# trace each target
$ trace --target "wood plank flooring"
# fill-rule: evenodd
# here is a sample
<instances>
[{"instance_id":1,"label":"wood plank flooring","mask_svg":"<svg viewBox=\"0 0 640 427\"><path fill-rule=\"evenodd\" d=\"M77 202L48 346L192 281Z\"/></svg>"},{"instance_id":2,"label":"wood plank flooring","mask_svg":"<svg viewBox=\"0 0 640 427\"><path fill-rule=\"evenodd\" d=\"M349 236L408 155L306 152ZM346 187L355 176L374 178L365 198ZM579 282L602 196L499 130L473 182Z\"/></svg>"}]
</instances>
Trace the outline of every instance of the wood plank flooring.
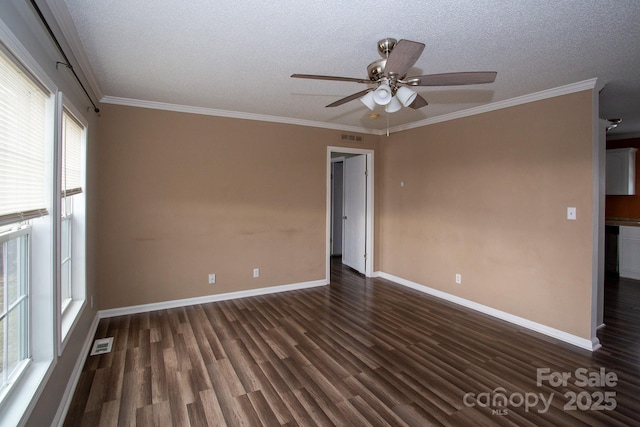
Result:
<instances>
[{"instance_id":1,"label":"wood plank flooring","mask_svg":"<svg viewBox=\"0 0 640 427\"><path fill-rule=\"evenodd\" d=\"M380 279L367 279L334 261L331 286L194 306L101 320L95 338L115 337L112 353L88 357L64 424L68 426L421 426L435 425L456 426L623 426L640 425L640 282L607 279L605 326L600 335L604 348L594 354ZM552 380L563 371L572 374L565 385L547 381L537 384L537 368L549 368ZM582 387L575 373L581 367L592 376L592 383ZM617 376L616 385L599 383L600 373ZM551 403L546 411L542 399Z\"/></svg>"}]
</instances>

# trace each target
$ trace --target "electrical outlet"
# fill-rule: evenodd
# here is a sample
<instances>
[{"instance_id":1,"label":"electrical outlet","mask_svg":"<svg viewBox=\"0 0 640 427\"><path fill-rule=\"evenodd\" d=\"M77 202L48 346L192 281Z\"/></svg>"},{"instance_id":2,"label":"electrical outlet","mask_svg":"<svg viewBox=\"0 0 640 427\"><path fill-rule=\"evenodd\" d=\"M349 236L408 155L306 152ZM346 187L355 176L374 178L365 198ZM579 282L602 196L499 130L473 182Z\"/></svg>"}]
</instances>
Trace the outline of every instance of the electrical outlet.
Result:
<instances>
[{"instance_id":1,"label":"electrical outlet","mask_svg":"<svg viewBox=\"0 0 640 427\"><path fill-rule=\"evenodd\" d=\"M258 278L260 274L260 272L259 268L254 268L253 271L253 278Z\"/></svg>"},{"instance_id":2,"label":"electrical outlet","mask_svg":"<svg viewBox=\"0 0 640 427\"><path fill-rule=\"evenodd\" d=\"M461 284L461 274L456 274L455 276L455 280L456 284Z\"/></svg>"},{"instance_id":3,"label":"electrical outlet","mask_svg":"<svg viewBox=\"0 0 640 427\"><path fill-rule=\"evenodd\" d=\"M576 220L577 216L576 207L568 207L567 210L567 219L570 220Z\"/></svg>"},{"instance_id":4,"label":"electrical outlet","mask_svg":"<svg viewBox=\"0 0 640 427\"><path fill-rule=\"evenodd\" d=\"M208 283L211 284L215 284L216 282L216 274L214 273L212 273L208 275Z\"/></svg>"}]
</instances>

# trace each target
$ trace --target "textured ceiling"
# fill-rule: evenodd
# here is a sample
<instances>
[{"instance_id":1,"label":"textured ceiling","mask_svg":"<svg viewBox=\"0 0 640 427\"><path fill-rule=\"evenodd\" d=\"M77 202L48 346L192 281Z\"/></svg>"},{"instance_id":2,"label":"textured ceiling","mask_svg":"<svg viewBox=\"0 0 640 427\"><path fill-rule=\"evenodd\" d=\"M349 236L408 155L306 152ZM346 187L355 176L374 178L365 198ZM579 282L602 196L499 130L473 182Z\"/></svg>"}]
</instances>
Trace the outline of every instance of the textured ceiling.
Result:
<instances>
[{"instance_id":1,"label":"textured ceiling","mask_svg":"<svg viewBox=\"0 0 640 427\"><path fill-rule=\"evenodd\" d=\"M409 75L464 71L498 71L494 84L455 87L421 88L420 92L430 104L420 110L404 109L388 116L391 128L486 104L546 90L597 77L606 85L601 94L601 118L623 118L615 134L640 134L640 2L636 0L535 0L465 0L397 1L379 4L361 0L328 0L320 2L304 0L221 1L203 0L63 0L49 0L52 10L66 6L80 41L74 50L77 57L87 57L94 91L106 100L121 98L325 123L338 128L385 129L388 117L383 111L377 121L369 118L370 111L357 100L332 109L323 106L367 87L359 83L290 79L292 73L319 74L366 78L366 65L379 58L376 48L377 41L386 37L424 42L427 47ZM67 37L75 31L66 29Z\"/></svg>"}]
</instances>

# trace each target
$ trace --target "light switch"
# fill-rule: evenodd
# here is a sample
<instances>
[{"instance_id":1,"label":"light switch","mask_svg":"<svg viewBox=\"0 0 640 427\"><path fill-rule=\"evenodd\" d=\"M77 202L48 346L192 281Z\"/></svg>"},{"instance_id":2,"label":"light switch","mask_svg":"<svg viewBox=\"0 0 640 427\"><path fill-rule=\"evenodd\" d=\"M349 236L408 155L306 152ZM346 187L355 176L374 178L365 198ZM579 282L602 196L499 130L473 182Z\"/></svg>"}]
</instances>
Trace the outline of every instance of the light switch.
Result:
<instances>
[{"instance_id":1,"label":"light switch","mask_svg":"<svg viewBox=\"0 0 640 427\"><path fill-rule=\"evenodd\" d=\"M570 220L576 220L576 207L568 207L567 210L567 219Z\"/></svg>"}]
</instances>

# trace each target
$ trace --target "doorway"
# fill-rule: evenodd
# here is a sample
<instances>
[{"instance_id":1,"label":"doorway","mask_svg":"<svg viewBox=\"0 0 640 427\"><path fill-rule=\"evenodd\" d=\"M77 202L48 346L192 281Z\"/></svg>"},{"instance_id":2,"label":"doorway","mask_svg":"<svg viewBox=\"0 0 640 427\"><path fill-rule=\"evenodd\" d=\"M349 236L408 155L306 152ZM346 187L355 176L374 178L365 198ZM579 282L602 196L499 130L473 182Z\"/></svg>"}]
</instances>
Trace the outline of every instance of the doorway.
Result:
<instances>
[{"instance_id":1,"label":"doorway","mask_svg":"<svg viewBox=\"0 0 640 427\"><path fill-rule=\"evenodd\" d=\"M337 255L337 245L341 246L342 257L346 257L345 263L368 277L373 277L374 254L373 235L374 226L373 213L374 154L373 150L329 146L327 154L327 201L326 244L326 279L328 284L330 280L330 266L332 254ZM349 188L349 173L359 168L363 168L364 177L361 188ZM344 195L335 193L332 177L332 173L337 171L341 174L344 181ZM332 209L337 198L343 197L344 205L343 221L336 227L336 211ZM350 196L354 192L363 192L364 196L361 202L353 202ZM352 241L354 233L362 236L362 249ZM334 242L338 238L343 238L343 242ZM341 167L336 167L336 163L342 163ZM361 256L353 255L363 251ZM348 218L350 209L352 218Z\"/></svg>"},{"instance_id":2,"label":"doorway","mask_svg":"<svg viewBox=\"0 0 640 427\"><path fill-rule=\"evenodd\" d=\"M331 162L331 212L331 251L330 255L333 257L342 257L343 253L343 228L344 206L344 162L346 158L343 156L338 157L332 157Z\"/></svg>"}]
</instances>

